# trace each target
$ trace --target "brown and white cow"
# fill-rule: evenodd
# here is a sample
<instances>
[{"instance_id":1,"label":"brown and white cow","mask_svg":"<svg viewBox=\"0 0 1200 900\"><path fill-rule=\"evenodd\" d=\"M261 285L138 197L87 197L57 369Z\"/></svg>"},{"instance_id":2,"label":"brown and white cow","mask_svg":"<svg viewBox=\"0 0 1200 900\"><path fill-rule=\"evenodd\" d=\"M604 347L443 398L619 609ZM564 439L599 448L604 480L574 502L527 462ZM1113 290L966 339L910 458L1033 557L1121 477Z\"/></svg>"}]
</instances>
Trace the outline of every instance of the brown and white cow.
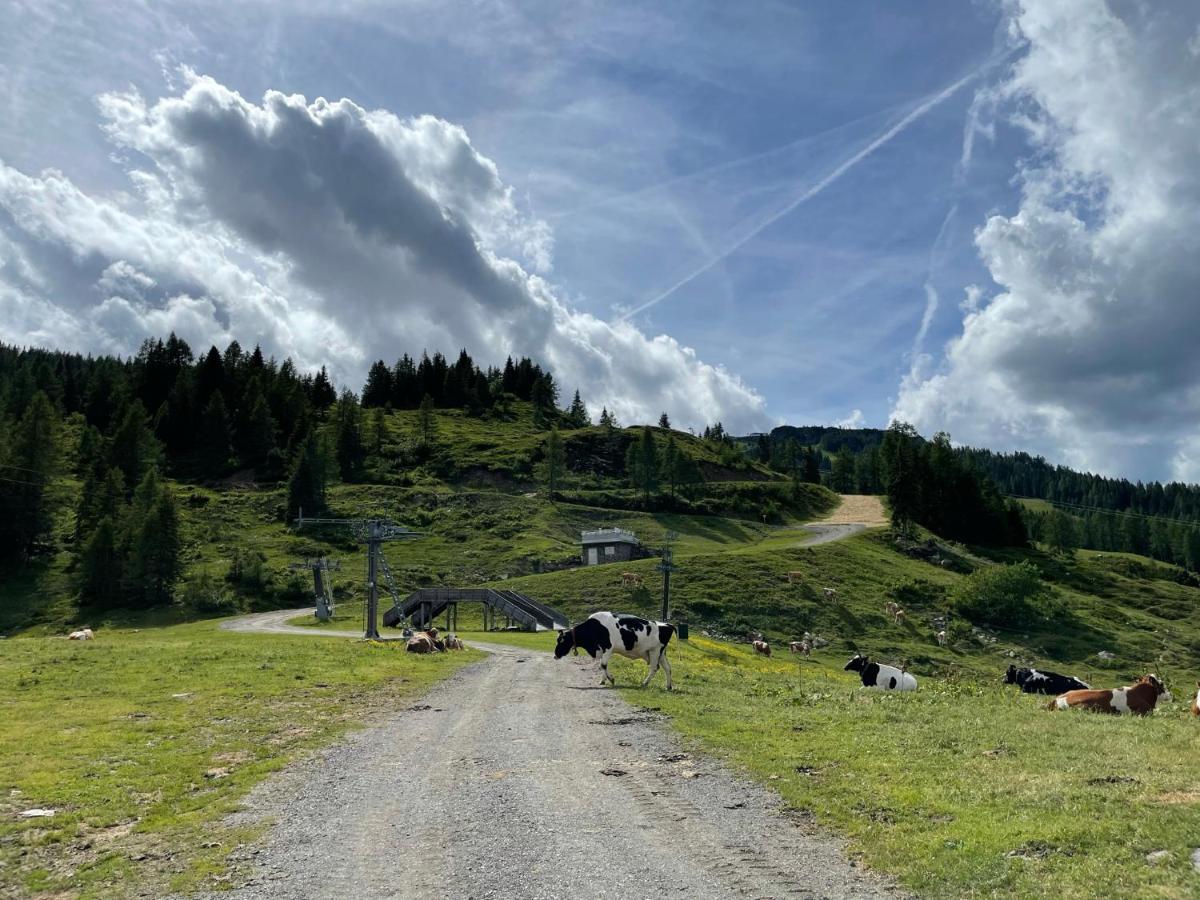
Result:
<instances>
[{"instance_id":1,"label":"brown and white cow","mask_svg":"<svg viewBox=\"0 0 1200 900\"><path fill-rule=\"evenodd\" d=\"M631 572L624 572L621 576L622 587L634 587L641 586L643 582L643 577L639 574Z\"/></svg>"},{"instance_id":2,"label":"brown and white cow","mask_svg":"<svg viewBox=\"0 0 1200 900\"><path fill-rule=\"evenodd\" d=\"M1171 696L1159 678L1149 673L1132 686L1101 690L1075 690L1059 695L1047 708L1051 710L1062 710L1078 708L1111 714L1149 715L1154 709L1160 697L1165 701L1172 700Z\"/></svg>"},{"instance_id":3,"label":"brown and white cow","mask_svg":"<svg viewBox=\"0 0 1200 900\"><path fill-rule=\"evenodd\" d=\"M753 648L756 653L769 657L771 656L771 649L769 644L763 640L756 640L751 643Z\"/></svg>"},{"instance_id":4,"label":"brown and white cow","mask_svg":"<svg viewBox=\"0 0 1200 900\"><path fill-rule=\"evenodd\" d=\"M811 656L811 643L807 640L793 641L789 643L789 648L792 654L802 654L806 657Z\"/></svg>"},{"instance_id":5,"label":"brown and white cow","mask_svg":"<svg viewBox=\"0 0 1200 900\"><path fill-rule=\"evenodd\" d=\"M1200 680L1197 684L1198 689L1191 706L1192 715L1195 716L1200 717Z\"/></svg>"}]
</instances>

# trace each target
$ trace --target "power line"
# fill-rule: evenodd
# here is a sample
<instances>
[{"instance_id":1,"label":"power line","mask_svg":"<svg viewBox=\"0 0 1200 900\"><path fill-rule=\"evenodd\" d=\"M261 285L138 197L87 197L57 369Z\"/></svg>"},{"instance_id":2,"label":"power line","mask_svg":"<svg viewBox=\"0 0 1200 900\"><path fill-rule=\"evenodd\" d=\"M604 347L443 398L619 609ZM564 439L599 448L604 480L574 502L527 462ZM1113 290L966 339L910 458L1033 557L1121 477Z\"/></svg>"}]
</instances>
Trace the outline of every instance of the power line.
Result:
<instances>
[{"instance_id":1,"label":"power line","mask_svg":"<svg viewBox=\"0 0 1200 900\"><path fill-rule=\"evenodd\" d=\"M1116 510L1108 508L1078 504L1065 501L1051 500L1044 498L1013 494L1004 495L1013 499L1034 500L1048 503L1055 507L1064 507L1074 510L1119 516L1124 516L1151 521L1161 521L1172 524L1193 528L1200 527L1200 522L1195 521L1141 513L1128 510Z\"/></svg>"}]
</instances>

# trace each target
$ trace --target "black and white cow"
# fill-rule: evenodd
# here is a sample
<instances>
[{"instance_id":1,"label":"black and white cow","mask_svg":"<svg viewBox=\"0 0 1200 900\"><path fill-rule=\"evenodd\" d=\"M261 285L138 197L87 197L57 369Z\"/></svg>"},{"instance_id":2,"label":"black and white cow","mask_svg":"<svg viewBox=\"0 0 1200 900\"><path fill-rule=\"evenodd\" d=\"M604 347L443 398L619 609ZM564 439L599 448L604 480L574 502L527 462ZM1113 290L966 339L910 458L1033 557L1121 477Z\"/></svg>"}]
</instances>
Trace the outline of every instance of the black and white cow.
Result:
<instances>
[{"instance_id":1,"label":"black and white cow","mask_svg":"<svg viewBox=\"0 0 1200 900\"><path fill-rule=\"evenodd\" d=\"M913 675L893 666L871 662L868 657L857 654L844 667L844 671L856 671L860 673L863 685L887 690L912 691L917 690L917 681Z\"/></svg>"},{"instance_id":2,"label":"black and white cow","mask_svg":"<svg viewBox=\"0 0 1200 900\"><path fill-rule=\"evenodd\" d=\"M1005 684L1018 684L1023 693L1036 693L1055 696L1074 690L1088 690L1091 686L1074 677L1032 668L1019 668L1011 664L1006 671Z\"/></svg>"},{"instance_id":3,"label":"black and white cow","mask_svg":"<svg viewBox=\"0 0 1200 900\"><path fill-rule=\"evenodd\" d=\"M628 615L615 615L609 612L597 612L571 629L560 631L555 650L555 659L560 659L575 648L582 648L593 658L599 658L602 672L602 685L606 682L615 683L607 668L613 652L627 657L646 661L650 669L641 686L647 686L661 664L665 673L666 689L672 691L672 677L670 664L666 656L667 646L675 630L673 625Z\"/></svg>"}]
</instances>

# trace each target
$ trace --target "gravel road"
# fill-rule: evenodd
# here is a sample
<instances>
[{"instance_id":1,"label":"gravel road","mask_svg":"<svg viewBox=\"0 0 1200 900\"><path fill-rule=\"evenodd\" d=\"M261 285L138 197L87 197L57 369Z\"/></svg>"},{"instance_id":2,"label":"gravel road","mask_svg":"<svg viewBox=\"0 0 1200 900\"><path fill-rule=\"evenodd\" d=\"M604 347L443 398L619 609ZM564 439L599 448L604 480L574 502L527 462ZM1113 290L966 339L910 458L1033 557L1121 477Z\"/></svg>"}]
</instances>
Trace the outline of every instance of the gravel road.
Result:
<instances>
[{"instance_id":1,"label":"gravel road","mask_svg":"<svg viewBox=\"0 0 1200 900\"><path fill-rule=\"evenodd\" d=\"M713 760L686 750L655 713L633 708L612 690L599 688L596 664L584 656L555 661L549 654L478 644L492 655L449 678L412 707L395 713L254 789L237 821L273 820L263 844L233 852L244 885L220 898L556 898L895 897L899 892L846 859L838 842L782 807L777 795L735 776ZM242 618L237 630L292 630L282 622L296 612ZM660 678L648 691L662 690Z\"/></svg>"}]
</instances>

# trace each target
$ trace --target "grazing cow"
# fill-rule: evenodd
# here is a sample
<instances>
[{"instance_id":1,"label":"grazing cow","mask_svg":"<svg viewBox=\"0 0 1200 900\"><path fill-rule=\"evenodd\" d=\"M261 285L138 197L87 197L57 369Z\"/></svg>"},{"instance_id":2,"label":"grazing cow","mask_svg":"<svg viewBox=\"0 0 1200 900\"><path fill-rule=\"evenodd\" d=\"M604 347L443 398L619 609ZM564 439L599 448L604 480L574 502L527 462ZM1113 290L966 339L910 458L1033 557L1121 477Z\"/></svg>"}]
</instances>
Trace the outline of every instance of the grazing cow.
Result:
<instances>
[{"instance_id":1,"label":"grazing cow","mask_svg":"<svg viewBox=\"0 0 1200 900\"><path fill-rule=\"evenodd\" d=\"M673 690L671 668L666 654L669 642L676 628L668 623L652 621L637 617L606 612L598 612L570 629L559 631L554 658L559 659L579 646L593 658L599 658L602 675L601 686L607 681L615 685L615 681L607 670L613 652L632 659L643 659L649 665L649 671L642 683L643 688L650 682L660 665L664 669L667 691Z\"/></svg>"},{"instance_id":2,"label":"grazing cow","mask_svg":"<svg viewBox=\"0 0 1200 900\"><path fill-rule=\"evenodd\" d=\"M904 610L899 608L894 611L893 616L894 620L897 625L903 624L906 618L906 614Z\"/></svg>"},{"instance_id":3,"label":"grazing cow","mask_svg":"<svg viewBox=\"0 0 1200 900\"><path fill-rule=\"evenodd\" d=\"M770 646L766 641L760 640L756 640L751 643L753 648L756 653L769 657L771 656L771 650Z\"/></svg>"},{"instance_id":4,"label":"grazing cow","mask_svg":"<svg viewBox=\"0 0 1200 900\"><path fill-rule=\"evenodd\" d=\"M811 656L811 646L810 642L806 640L794 641L789 643L789 649L794 654L802 654L806 657Z\"/></svg>"},{"instance_id":5,"label":"grazing cow","mask_svg":"<svg viewBox=\"0 0 1200 900\"><path fill-rule=\"evenodd\" d=\"M889 601L884 604L885 614L893 616L900 608L898 604L893 601Z\"/></svg>"},{"instance_id":6,"label":"grazing cow","mask_svg":"<svg viewBox=\"0 0 1200 900\"><path fill-rule=\"evenodd\" d=\"M800 571L789 571L787 574L787 580L789 584L796 583L802 581L803 575L804 573Z\"/></svg>"},{"instance_id":7,"label":"grazing cow","mask_svg":"<svg viewBox=\"0 0 1200 900\"><path fill-rule=\"evenodd\" d=\"M837 596L837 592L834 588L826 587L821 590L823 590L823 595L825 599L831 601L836 600Z\"/></svg>"},{"instance_id":8,"label":"grazing cow","mask_svg":"<svg viewBox=\"0 0 1200 900\"><path fill-rule=\"evenodd\" d=\"M844 666L844 671L856 671L860 673L863 685L886 690L913 691L917 689L917 682L914 676L907 673L905 669L871 662L868 657L857 654Z\"/></svg>"},{"instance_id":9,"label":"grazing cow","mask_svg":"<svg viewBox=\"0 0 1200 900\"><path fill-rule=\"evenodd\" d=\"M424 654L435 652L435 645L428 633L420 632L415 634L406 641L406 652Z\"/></svg>"},{"instance_id":10,"label":"grazing cow","mask_svg":"<svg viewBox=\"0 0 1200 900\"><path fill-rule=\"evenodd\" d=\"M1075 690L1066 692L1057 697L1046 708L1052 711L1079 708L1116 715L1123 713L1142 716L1149 715L1154 709L1160 697L1165 701L1172 700L1171 695L1155 674L1148 674L1133 685L1114 689L1096 690Z\"/></svg>"},{"instance_id":11,"label":"grazing cow","mask_svg":"<svg viewBox=\"0 0 1200 900\"><path fill-rule=\"evenodd\" d=\"M935 638L939 646L945 646L947 642L947 636L945 630L941 630L935 633Z\"/></svg>"},{"instance_id":12,"label":"grazing cow","mask_svg":"<svg viewBox=\"0 0 1200 900\"><path fill-rule=\"evenodd\" d=\"M1090 685L1074 677L1032 668L1019 668L1011 664L1006 671L1005 684L1017 684L1024 693L1037 693L1055 696L1069 691L1090 689Z\"/></svg>"},{"instance_id":13,"label":"grazing cow","mask_svg":"<svg viewBox=\"0 0 1200 900\"><path fill-rule=\"evenodd\" d=\"M624 572L621 576L621 581L622 587L634 587L639 586L643 583L643 579L640 574L629 572Z\"/></svg>"},{"instance_id":14,"label":"grazing cow","mask_svg":"<svg viewBox=\"0 0 1200 900\"><path fill-rule=\"evenodd\" d=\"M93 632L89 627L69 633L68 640L78 640L80 641L93 640L95 636Z\"/></svg>"}]
</instances>

